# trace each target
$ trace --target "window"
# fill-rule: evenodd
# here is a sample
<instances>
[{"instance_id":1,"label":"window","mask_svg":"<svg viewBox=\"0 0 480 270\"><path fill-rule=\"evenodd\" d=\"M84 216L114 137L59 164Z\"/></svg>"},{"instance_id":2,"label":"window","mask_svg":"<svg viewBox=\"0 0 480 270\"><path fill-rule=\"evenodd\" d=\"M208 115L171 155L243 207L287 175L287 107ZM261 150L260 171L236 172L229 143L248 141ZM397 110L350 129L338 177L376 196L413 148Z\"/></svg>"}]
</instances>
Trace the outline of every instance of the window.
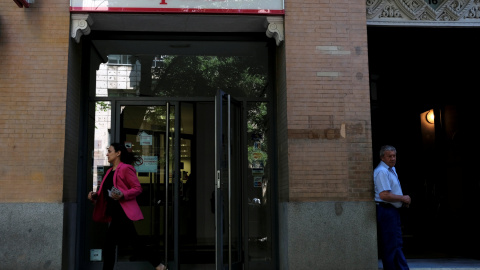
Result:
<instances>
[{"instance_id":1,"label":"window","mask_svg":"<svg viewBox=\"0 0 480 270\"><path fill-rule=\"evenodd\" d=\"M108 55L108 65L132 65L132 56L130 55L120 55L110 54L112 55Z\"/></svg>"}]
</instances>

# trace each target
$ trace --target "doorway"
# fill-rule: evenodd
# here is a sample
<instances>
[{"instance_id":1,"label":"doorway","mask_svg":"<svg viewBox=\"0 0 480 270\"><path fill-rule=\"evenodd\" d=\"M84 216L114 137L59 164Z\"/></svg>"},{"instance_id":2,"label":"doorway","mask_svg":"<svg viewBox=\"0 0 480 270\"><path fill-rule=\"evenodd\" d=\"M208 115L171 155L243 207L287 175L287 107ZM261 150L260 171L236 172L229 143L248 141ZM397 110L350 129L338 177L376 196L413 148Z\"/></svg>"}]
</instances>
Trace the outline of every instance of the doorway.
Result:
<instances>
[{"instance_id":1,"label":"doorway","mask_svg":"<svg viewBox=\"0 0 480 270\"><path fill-rule=\"evenodd\" d=\"M125 144L127 150L136 154L141 160L134 165L143 190L142 194L136 197L145 219L135 222L136 230L143 244L148 246L167 262L170 269L240 269L242 264L242 201L242 173L240 129L240 106L227 94L220 92L214 102L155 102L117 101L112 111L113 122L110 137ZM139 269L146 267L145 258L130 246L118 246L117 261L120 268ZM96 169L97 187L109 167L98 165Z\"/></svg>"},{"instance_id":2,"label":"doorway","mask_svg":"<svg viewBox=\"0 0 480 270\"><path fill-rule=\"evenodd\" d=\"M105 149L113 142L125 143L131 151L143 159L135 167L144 192L137 199L146 218L136 224L137 231L144 243L151 247L166 260L170 269L275 269L274 184L272 175L273 157L273 121L269 121L273 108L270 72L270 43L264 40L205 42L200 41L116 40L97 39L90 42L98 53L92 55L93 63L102 55L108 62L93 66L95 80L90 95L90 131L92 135L92 179L86 182L89 189L96 189L109 165L105 159ZM85 247L87 269L101 269L101 259L102 237L106 226L91 223L91 207L87 205L86 217L88 238ZM129 246L118 250L118 269L151 269L150 265ZM206 46L208 55L195 55ZM226 92L216 90L225 86Z\"/></svg>"},{"instance_id":3,"label":"doorway","mask_svg":"<svg viewBox=\"0 0 480 270\"><path fill-rule=\"evenodd\" d=\"M471 67L470 63L479 61L476 44L469 38L480 34L479 28L370 27L368 31L369 61L371 81L372 131L374 166L379 162L378 152L381 145L390 144L397 148L397 169L404 193L411 195L412 203L409 209L402 209L402 220L404 236L404 250L407 258L471 258L478 259L479 249L475 243L480 239L477 228L479 224L476 210L479 206L478 200L473 199L480 190L479 178L474 176L473 161L467 156L470 151L469 145L476 140L472 131L476 105L471 96L477 84L476 79L479 68Z\"/></svg>"}]
</instances>

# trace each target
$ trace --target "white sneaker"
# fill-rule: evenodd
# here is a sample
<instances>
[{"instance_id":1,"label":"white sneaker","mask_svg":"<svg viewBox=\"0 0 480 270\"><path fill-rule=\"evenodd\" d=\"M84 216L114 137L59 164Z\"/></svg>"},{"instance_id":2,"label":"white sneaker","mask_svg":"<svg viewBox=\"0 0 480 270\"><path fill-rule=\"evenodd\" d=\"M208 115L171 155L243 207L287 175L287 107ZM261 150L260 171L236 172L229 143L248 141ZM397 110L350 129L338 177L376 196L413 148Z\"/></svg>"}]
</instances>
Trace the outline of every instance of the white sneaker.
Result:
<instances>
[{"instance_id":1,"label":"white sneaker","mask_svg":"<svg viewBox=\"0 0 480 270\"><path fill-rule=\"evenodd\" d=\"M167 270L167 267L161 263L162 264L160 264L154 269L157 270Z\"/></svg>"}]
</instances>

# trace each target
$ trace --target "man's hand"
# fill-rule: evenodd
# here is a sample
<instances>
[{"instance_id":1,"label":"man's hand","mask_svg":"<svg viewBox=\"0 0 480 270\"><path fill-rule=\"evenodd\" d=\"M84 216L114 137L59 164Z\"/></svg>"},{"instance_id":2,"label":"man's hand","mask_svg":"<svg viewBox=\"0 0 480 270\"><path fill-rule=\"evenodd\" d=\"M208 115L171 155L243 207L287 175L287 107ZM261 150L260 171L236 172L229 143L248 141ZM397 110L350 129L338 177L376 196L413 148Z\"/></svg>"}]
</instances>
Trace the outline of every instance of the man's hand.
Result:
<instances>
[{"instance_id":1,"label":"man's hand","mask_svg":"<svg viewBox=\"0 0 480 270\"><path fill-rule=\"evenodd\" d=\"M388 190L384 191L382 191L379 195L381 200L382 199L383 201L392 202L402 202L408 208L411 203L411 199L409 195L397 195L393 194Z\"/></svg>"},{"instance_id":2,"label":"man's hand","mask_svg":"<svg viewBox=\"0 0 480 270\"><path fill-rule=\"evenodd\" d=\"M402 201L404 205L404 206L408 208L411 202L411 199L409 195L403 195L402 198L401 202Z\"/></svg>"}]
</instances>

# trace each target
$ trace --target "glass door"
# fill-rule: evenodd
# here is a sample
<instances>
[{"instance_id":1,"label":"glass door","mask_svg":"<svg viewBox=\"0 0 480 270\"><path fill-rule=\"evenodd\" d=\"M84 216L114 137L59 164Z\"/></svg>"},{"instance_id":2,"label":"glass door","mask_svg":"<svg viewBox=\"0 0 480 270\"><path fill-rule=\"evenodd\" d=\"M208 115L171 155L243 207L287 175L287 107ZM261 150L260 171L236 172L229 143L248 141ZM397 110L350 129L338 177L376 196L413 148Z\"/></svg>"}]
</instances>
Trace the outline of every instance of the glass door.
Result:
<instances>
[{"instance_id":1,"label":"glass door","mask_svg":"<svg viewBox=\"0 0 480 270\"><path fill-rule=\"evenodd\" d=\"M216 235L216 270L231 269L241 269L242 265L242 244L241 232L242 202L241 197L242 178L241 161L240 156L241 152L240 119L241 119L239 103L234 100L230 95L218 90L215 101L215 139L216 143L215 154L215 213Z\"/></svg>"},{"instance_id":2,"label":"glass door","mask_svg":"<svg viewBox=\"0 0 480 270\"><path fill-rule=\"evenodd\" d=\"M159 105L147 105L135 103L119 102L116 108L116 127L115 140L125 144L127 150L132 152L142 159L135 166L143 191L137 198L145 219L135 222L136 231L143 242L161 256L165 262L177 261L178 251L178 230L174 229L177 223L176 214L178 202L178 192L180 175L179 176L178 140L176 129L176 106L167 102ZM133 250L121 250L119 246L118 254L119 262L123 256L127 261L132 261ZM141 256L133 259L142 260Z\"/></svg>"},{"instance_id":3,"label":"glass door","mask_svg":"<svg viewBox=\"0 0 480 270\"><path fill-rule=\"evenodd\" d=\"M243 258L242 231L242 163L240 157L241 149L241 116L239 103L223 92L219 92L215 101L179 102L116 101L111 104L100 103L102 109L109 108L105 114L111 115L111 125L101 125L102 121L96 121L95 127L102 131L94 139L99 141L99 149L106 148L110 142L120 142L141 159L135 166L143 191L137 198L144 216L143 220L134 222L138 235L144 243L167 263L170 270L212 269L242 269ZM117 268L134 270L151 269L143 256L128 246L118 246ZM98 153L98 163L103 163L92 170L97 174L98 184L108 166L104 153ZM103 244L94 242L89 249L97 253ZM93 233L95 239L100 238L103 233Z\"/></svg>"}]
</instances>

